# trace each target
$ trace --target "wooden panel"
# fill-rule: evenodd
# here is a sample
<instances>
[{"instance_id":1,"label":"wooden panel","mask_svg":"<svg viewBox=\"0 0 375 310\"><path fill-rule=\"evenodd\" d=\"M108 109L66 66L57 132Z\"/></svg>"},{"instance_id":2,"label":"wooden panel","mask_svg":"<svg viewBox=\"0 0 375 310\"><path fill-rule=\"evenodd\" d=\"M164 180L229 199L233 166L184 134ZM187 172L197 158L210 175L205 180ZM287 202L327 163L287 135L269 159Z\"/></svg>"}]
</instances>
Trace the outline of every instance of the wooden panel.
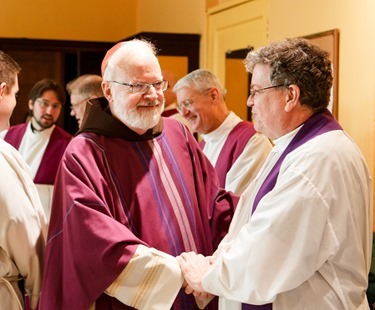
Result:
<instances>
[{"instance_id":1,"label":"wooden panel","mask_svg":"<svg viewBox=\"0 0 375 310\"><path fill-rule=\"evenodd\" d=\"M9 50L8 53L17 61L21 68L21 72L19 76L19 86L20 90L17 97L17 104L11 118L11 125L23 123L28 112L28 94L34 84L38 81L44 78L50 78L64 86L63 71L62 54L61 52L41 51L37 52L31 51L15 51ZM59 126L63 126L64 116L62 112L58 122Z\"/></svg>"},{"instance_id":2,"label":"wooden panel","mask_svg":"<svg viewBox=\"0 0 375 310\"><path fill-rule=\"evenodd\" d=\"M87 73L95 73L100 74L100 66L106 52L114 43L108 42L72 41L46 40L0 38L0 50L10 54L20 65L22 69L19 77L20 91L17 100L17 105L11 118L11 125L13 125L24 122L28 109L28 94L31 88L39 79L49 77L59 82L64 88L69 81L78 76ZM77 127L76 119L70 116L70 103L68 93L67 95L67 102L59 118L58 124L70 133L75 134Z\"/></svg>"}]
</instances>

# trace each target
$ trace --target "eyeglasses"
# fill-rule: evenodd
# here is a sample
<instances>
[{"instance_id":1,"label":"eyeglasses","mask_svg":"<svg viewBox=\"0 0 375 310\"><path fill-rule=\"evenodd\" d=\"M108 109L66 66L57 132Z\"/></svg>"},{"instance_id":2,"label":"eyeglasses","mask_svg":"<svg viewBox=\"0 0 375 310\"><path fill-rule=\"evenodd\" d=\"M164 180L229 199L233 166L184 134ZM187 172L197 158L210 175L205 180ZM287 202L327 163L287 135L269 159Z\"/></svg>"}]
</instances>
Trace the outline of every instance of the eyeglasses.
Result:
<instances>
[{"instance_id":1,"label":"eyeglasses","mask_svg":"<svg viewBox=\"0 0 375 310\"><path fill-rule=\"evenodd\" d=\"M42 98L38 98L34 101L38 102L40 107L43 108L48 109L46 108L52 107L53 110L60 110L62 106L61 103L49 103L49 101Z\"/></svg>"},{"instance_id":2,"label":"eyeglasses","mask_svg":"<svg viewBox=\"0 0 375 310\"><path fill-rule=\"evenodd\" d=\"M260 93L268 89L271 89L281 87L286 87L286 85L282 84L278 85L277 85L266 87L259 89L251 89L250 91L249 98L252 99L254 98L256 94Z\"/></svg>"},{"instance_id":3,"label":"eyeglasses","mask_svg":"<svg viewBox=\"0 0 375 310\"><path fill-rule=\"evenodd\" d=\"M78 107L79 106L83 103L87 103L85 102L91 97L86 97L88 98L85 98L82 100L76 103L72 103L71 101L71 104L70 109L72 110L76 110Z\"/></svg>"},{"instance_id":4,"label":"eyeglasses","mask_svg":"<svg viewBox=\"0 0 375 310\"><path fill-rule=\"evenodd\" d=\"M177 111L182 114L182 108L188 109L193 105L194 101L188 99L178 103L176 107Z\"/></svg>"},{"instance_id":5,"label":"eyeglasses","mask_svg":"<svg viewBox=\"0 0 375 310\"><path fill-rule=\"evenodd\" d=\"M132 84L128 83L124 83L116 81L106 81L129 87L130 93L137 94L143 94L147 92L151 87L152 86L155 90L156 91L165 91L168 87L168 82L167 80L163 80L152 84L146 83L136 83Z\"/></svg>"}]
</instances>

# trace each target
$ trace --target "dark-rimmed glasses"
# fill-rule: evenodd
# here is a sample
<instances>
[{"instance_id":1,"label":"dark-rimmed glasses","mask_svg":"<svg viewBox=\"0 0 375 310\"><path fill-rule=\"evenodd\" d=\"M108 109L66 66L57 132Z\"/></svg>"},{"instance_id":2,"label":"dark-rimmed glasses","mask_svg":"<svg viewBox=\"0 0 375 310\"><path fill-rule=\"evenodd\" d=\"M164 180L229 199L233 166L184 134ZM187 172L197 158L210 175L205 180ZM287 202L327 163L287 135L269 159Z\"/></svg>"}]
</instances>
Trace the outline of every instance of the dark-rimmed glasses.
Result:
<instances>
[{"instance_id":1,"label":"dark-rimmed glasses","mask_svg":"<svg viewBox=\"0 0 375 310\"><path fill-rule=\"evenodd\" d=\"M114 83L128 87L130 91L130 93L137 94L142 94L147 93L151 86L156 90L154 91L165 91L168 87L168 82L167 80L163 80L152 84L146 83L133 83L135 84L126 83L115 81L108 81L106 82Z\"/></svg>"},{"instance_id":2,"label":"dark-rimmed glasses","mask_svg":"<svg viewBox=\"0 0 375 310\"><path fill-rule=\"evenodd\" d=\"M251 89L249 93L249 98L252 99L254 98L257 93L260 93L268 89L271 89L281 87L287 87L283 84L278 84L280 85L275 85L267 87L266 87L259 89Z\"/></svg>"}]
</instances>

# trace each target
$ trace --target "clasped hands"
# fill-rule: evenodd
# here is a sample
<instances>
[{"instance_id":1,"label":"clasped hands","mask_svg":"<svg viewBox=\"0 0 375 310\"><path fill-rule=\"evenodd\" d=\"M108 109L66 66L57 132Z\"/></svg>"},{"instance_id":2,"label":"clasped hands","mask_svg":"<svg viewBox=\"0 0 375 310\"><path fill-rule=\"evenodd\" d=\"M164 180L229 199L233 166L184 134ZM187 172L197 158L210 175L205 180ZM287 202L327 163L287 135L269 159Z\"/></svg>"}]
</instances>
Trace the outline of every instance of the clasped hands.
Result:
<instances>
[{"instance_id":1,"label":"clasped hands","mask_svg":"<svg viewBox=\"0 0 375 310\"><path fill-rule=\"evenodd\" d=\"M195 252L185 252L178 256L177 255L177 260L180 266L183 275L185 279L183 285L186 294L193 294L196 299L200 300L204 300L211 299L214 297L212 294L205 292L202 286L202 278L211 267L214 262L213 257L206 257L200 254L196 254Z\"/></svg>"}]
</instances>

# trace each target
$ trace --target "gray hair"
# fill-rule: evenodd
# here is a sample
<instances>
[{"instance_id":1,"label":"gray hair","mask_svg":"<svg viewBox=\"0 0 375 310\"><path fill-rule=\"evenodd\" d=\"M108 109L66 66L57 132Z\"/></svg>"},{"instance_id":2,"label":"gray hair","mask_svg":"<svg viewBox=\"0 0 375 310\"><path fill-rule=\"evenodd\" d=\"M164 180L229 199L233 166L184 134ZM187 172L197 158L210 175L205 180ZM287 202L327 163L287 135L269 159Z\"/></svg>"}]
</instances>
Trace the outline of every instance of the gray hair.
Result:
<instances>
[{"instance_id":1,"label":"gray hair","mask_svg":"<svg viewBox=\"0 0 375 310\"><path fill-rule=\"evenodd\" d=\"M331 61L329 60L328 53L322 50L317 46L305 39L299 38L294 39L286 39L278 42L274 42L267 46L248 53L244 63L248 72L252 73L255 65L260 64L270 66L270 80L273 85L283 85L287 86L292 84L297 85L300 89L300 99L301 103L306 105L316 112L327 108L330 98L330 94L333 82Z\"/></svg>"},{"instance_id":2,"label":"gray hair","mask_svg":"<svg viewBox=\"0 0 375 310\"><path fill-rule=\"evenodd\" d=\"M213 87L217 88L223 100L225 99L226 90L222 86L217 76L210 71L206 69L198 69L191 72L183 77L177 82L173 88L173 91L176 92L182 88L187 87L192 87L197 91L203 94Z\"/></svg>"},{"instance_id":3,"label":"gray hair","mask_svg":"<svg viewBox=\"0 0 375 310\"><path fill-rule=\"evenodd\" d=\"M103 92L101 86L102 81L102 77L98 75L92 74L86 74L78 77L71 81L67 84L66 88L69 94L76 92L85 97L95 96L98 97L103 97Z\"/></svg>"}]
</instances>

